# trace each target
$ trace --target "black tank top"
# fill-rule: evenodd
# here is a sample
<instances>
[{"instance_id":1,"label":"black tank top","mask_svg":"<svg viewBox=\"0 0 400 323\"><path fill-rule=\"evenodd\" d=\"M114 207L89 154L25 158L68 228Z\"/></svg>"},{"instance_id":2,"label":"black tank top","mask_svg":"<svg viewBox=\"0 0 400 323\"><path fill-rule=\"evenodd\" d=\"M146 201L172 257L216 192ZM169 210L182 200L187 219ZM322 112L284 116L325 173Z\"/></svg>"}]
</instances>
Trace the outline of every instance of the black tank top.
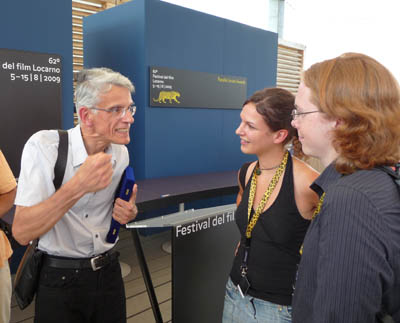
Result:
<instances>
[{"instance_id":1,"label":"black tank top","mask_svg":"<svg viewBox=\"0 0 400 323\"><path fill-rule=\"evenodd\" d=\"M282 305L290 305L292 300L293 286L300 257L299 250L301 246L310 221L304 219L300 214L295 203L293 177L293 163L290 154L288 160L281 188L277 198L269 208L261 214L252 232L251 244L248 262L248 279L251 285L248 294L254 297ZM247 214L251 178L245 186L245 175L250 163L242 165L239 175L242 187L245 187L241 202L238 207L235 216L237 225L241 234L241 243L230 274L232 280L235 285L239 283L240 277L240 268L243 256L245 241L245 233L248 221Z\"/></svg>"}]
</instances>

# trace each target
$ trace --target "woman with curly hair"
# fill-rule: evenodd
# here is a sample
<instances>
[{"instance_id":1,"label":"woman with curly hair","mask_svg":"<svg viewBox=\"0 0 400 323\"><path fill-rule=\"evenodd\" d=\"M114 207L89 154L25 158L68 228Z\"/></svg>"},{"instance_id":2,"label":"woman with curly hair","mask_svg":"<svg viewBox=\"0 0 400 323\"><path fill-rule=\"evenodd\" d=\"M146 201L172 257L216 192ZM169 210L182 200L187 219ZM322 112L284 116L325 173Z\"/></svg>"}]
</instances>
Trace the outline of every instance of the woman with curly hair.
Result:
<instances>
[{"instance_id":1,"label":"woman with curly hair","mask_svg":"<svg viewBox=\"0 0 400 323\"><path fill-rule=\"evenodd\" d=\"M311 187L320 197L319 209L307 232L304 242L293 301L293 323L375 323L387 312L396 322L400 322L400 198L399 189L392 177L382 170L382 166L394 166L400 159L400 95L398 83L389 71L377 61L363 54L348 53L338 57L315 64L305 71L296 98L292 124L298 130L303 152L320 159L326 168Z\"/></svg>"}]
</instances>

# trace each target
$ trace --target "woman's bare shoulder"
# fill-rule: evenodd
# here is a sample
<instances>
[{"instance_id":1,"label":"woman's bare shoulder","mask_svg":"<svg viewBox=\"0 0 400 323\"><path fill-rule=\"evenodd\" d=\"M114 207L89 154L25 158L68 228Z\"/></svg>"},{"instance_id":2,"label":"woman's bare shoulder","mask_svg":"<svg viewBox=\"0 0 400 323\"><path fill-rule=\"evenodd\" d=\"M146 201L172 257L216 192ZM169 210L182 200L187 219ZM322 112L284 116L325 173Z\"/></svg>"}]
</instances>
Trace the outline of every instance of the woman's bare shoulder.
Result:
<instances>
[{"instance_id":1,"label":"woman's bare shoulder","mask_svg":"<svg viewBox=\"0 0 400 323\"><path fill-rule=\"evenodd\" d=\"M297 178L301 179L301 182L310 182L310 184L320 175L318 171L316 170L311 166L302 160L298 159L297 157L293 157L293 169L294 177Z\"/></svg>"},{"instance_id":2,"label":"woman's bare shoulder","mask_svg":"<svg viewBox=\"0 0 400 323\"><path fill-rule=\"evenodd\" d=\"M306 219L311 219L314 211L318 203L318 195L309 187L315 180L319 175L319 173L309 165L303 161L297 158L293 158L293 172L295 192L296 203L301 215Z\"/></svg>"}]
</instances>

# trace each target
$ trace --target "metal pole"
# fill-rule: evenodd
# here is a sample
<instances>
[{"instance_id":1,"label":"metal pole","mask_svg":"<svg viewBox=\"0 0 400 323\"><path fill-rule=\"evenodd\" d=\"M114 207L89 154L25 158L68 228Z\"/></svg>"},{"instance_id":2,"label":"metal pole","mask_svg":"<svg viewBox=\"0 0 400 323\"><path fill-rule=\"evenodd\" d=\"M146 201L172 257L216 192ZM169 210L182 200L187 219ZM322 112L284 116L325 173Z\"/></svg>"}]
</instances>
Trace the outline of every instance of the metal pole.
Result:
<instances>
[{"instance_id":1,"label":"metal pole","mask_svg":"<svg viewBox=\"0 0 400 323\"><path fill-rule=\"evenodd\" d=\"M147 265L140 240L137 229L131 229L132 236L136 250L137 255L142 273L143 278L146 286L147 291L152 308L156 323L163 323L162 318L157 299L155 293L150 274Z\"/></svg>"}]
</instances>

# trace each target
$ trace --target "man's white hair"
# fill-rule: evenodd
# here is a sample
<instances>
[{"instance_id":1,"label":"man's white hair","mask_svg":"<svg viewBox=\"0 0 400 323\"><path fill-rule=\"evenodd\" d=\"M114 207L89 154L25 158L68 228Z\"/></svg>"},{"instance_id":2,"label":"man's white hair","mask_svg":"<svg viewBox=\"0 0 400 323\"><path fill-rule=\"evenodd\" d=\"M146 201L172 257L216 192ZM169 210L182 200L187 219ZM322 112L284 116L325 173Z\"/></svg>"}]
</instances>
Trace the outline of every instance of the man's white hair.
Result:
<instances>
[{"instance_id":1,"label":"man's white hair","mask_svg":"<svg viewBox=\"0 0 400 323\"><path fill-rule=\"evenodd\" d=\"M76 110L79 122L80 122L80 118L79 111L81 107L94 107L100 100L100 95L109 91L113 85L127 88L130 92L134 92L134 87L132 83L129 79L118 72L116 72L108 68L102 67L98 68L84 69L78 73L74 98Z\"/></svg>"}]
</instances>

